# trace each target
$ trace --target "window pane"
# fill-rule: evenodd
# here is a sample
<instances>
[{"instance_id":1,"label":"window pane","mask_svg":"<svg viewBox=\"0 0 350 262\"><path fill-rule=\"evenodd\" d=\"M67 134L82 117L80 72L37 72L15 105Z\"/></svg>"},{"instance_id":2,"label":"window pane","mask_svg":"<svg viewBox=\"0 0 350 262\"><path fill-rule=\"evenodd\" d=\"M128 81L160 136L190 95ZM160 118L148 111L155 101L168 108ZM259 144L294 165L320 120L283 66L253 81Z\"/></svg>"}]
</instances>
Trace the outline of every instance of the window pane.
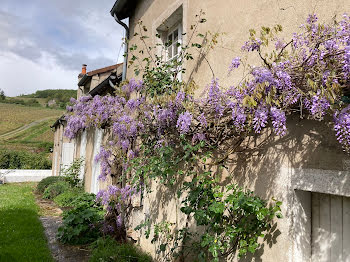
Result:
<instances>
[{"instance_id":1,"label":"window pane","mask_svg":"<svg viewBox=\"0 0 350 262\"><path fill-rule=\"evenodd\" d=\"M177 29L173 32L174 36L174 42L177 42L178 38L178 29Z\"/></svg>"},{"instance_id":2,"label":"window pane","mask_svg":"<svg viewBox=\"0 0 350 262\"><path fill-rule=\"evenodd\" d=\"M169 44L172 44L172 35L171 33L168 37L168 40Z\"/></svg>"},{"instance_id":3,"label":"window pane","mask_svg":"<svg viewBox=\"0 0 350 262\"><path fill-rule=\"evenodd\" d=\"M173 56L172 49L172 45L168 47L168 59L172 58Z\"/></svg>"},{"instance_id":4,"label":"window pane","mask_svg":"<svg viewBox=\"0 0 350 262\"><path fill-rule=\"evenodd\" d=\"M175 57L178 53L178 51L177 42L173 45L174 55Z\"/></svg>"}]
</instances>

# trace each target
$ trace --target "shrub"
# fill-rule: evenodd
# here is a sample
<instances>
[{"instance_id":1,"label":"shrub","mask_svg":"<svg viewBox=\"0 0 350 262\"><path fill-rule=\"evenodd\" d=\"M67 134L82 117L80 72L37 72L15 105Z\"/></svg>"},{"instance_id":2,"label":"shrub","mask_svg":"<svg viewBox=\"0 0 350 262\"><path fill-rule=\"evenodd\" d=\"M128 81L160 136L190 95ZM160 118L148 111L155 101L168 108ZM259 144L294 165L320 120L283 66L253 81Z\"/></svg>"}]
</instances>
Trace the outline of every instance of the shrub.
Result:
<instances>
[{"instance_id":1,"label":"shrub","mask_svg":"<svg viewBox=\"0 0 350 262\"><path fill-rule=\"evenodd\" d=\"M49 199L53 199L57 196L70 189L70 187L68 183L64 181L58 181L50 185L45 189L43 194L43 198Z\"/></svg>"},{"instance_id":2,"label":"shrub","mask_svg":"<svg viewBox=\"0 0 350 262\"><path fill-rule=\"evenodd\" d=\"M41 142L38 146L38 148L42 149L43 151L48 153L51 152L51 151L54 147L54 143L52 142Z\"/></svg>"},{"instance_id":3,"label":"shrub","mask_svg":"<svg viewBox=\"0 0 350 262\"><path fill-rule=\"evenodd\" d=\"M90 243L96 240L101 234L100 229L104 216L104 212L102 207L97 203L95 201L96 196L94 194L84 193L78 196L71 204L74 208L63 213L63 224L58 230L58 238L62 243L73 244L85 244Z\"/></svg>"},{"instance_id":4,"label":"shrub","mask_svg":"<svg viewBox=\"0 0 350 262\"><path fill-rule=\"evenodd\" d=\"M81 186L82 182L80 178L79 177L81 169L81 167L84 161L85 160L80 158L74 160L71 165L64 167L62 171L61 171L63 176L64 176L66 181L73 187L77 187Z\"/></svg>"},{"instance_id":5,"label":"shrub","mask_svg":"<svg viewBox=\"0 0 350 262\"><path fill-rule=\"evenodd\" d=\"M101 210L102 210L102 207L95 201L96 199L96 195L92 193L88 193L84 192L85 193L80 194L77 198L72 201L72 206L78 208L97 208Z\"/></svg>"},{"instance_id":6,"label":"shrub","mask_svg":"<svg viewBox=\"0 0 350 262\"><path fill-rule=\"evenodd\" d=\"M19 151L1 150L0 153L0 169L51 169L52 164L45 154L36 154L23 151Z\"/></svg>"},{"instance_id":7,"label":"shrub","mask_svg":"<svg viewBox=\"0 0 350 262\"><path fill-rule=\"evenodd\" d=\"M41 180L38 184L36 189L38 193L43 194L46 188L52 184L57 182L59 181L63 181L63 178L58 176L52 176L45 178Z\"/></svg>"},{"instance_id":8,"label":"shrub","mask_svg":"<svg viewBox=\"0 0 350 262\"><path fill-rule=\"evenodd\" d=\"M140 250L135 246L131 244L118 244L115 240L110 237L103 238L99 238L96 242L92 244L92 255L89 261L92 262L101 262L99 261L110 262L116 261L121 262L151 262L152 260L151 256L145 253Z\"/></svg>"},{"instance_id":9,"label":"shrub","mask_svg":"<svg viewBox=\"0 0 350 262\"><path fill-rule=\"evenodd\" d=\"M72 204L75 202L76 198L80 196L83 192L82 189L80 189L74 188L76 189L71 189L60 194L54 198L54 202L61 207L71 207L75 206Z\"/></svg>"}]
</instances>

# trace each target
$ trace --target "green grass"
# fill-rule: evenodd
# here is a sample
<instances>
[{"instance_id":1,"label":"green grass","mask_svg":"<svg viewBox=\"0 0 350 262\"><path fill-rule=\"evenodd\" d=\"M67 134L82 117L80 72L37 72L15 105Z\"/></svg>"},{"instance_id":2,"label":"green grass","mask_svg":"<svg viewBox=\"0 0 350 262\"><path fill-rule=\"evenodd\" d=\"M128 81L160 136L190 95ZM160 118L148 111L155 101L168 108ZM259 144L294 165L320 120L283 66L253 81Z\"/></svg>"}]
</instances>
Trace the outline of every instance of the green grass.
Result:
<instances>
[{"instance_id":1,"label":"green grass","mask_svg":"<svg viewBox=\"0 0 350 262\"><path fill-rule=\"evenodd\" d=\"M130 244L125 244L127 243L122 244L118 243L112 238L107 236L106 238L101 237L91 245L92 250L92 254L88 262L110 261L121 262L151 262L153 261L150 255L140 250L137 246Z\"/></svg>"},{"instance_id":2,"label":"green grass","mask_svg":"<svg viewBox=\"0 0 350 262\"><path fill-rule=\"evenodd\" d=\"M28 129L19 132L12 136L7 138L6 140L8 143L33 144L43 142L53 142L53 138L54 132L50 130L50 125L52 125L52 120L47 120L49 121L44 121ZM47 133L51 135L49 137Z\"/></svg>"},{"instance_id":3,"label":"green grass","mask_svg":"<svg viewBox=\"0 0 350 262\"><path fill-rule=\"evenodd\" d=\"M22 262L40 262L53 261L43 230L41 223L38 218L39 207L36 205L33 193L33 183L24 183L22 184L10 184L0 185L0 262L15 261Z\"/></svg>"},{"instance_id":4,"label":"green grass","mask_svg":"<svg viewBox=\"0 0 350 262\"><path fill-rule=\"evenodd\" d=\"M42 107L45 107L47 103L47 99L45 98L35 98L39 103ZM33 99L34 98L29 97L25 97L19 96L18 97L14 97L14 98L19 99L26 101Z\"/></svg>"}]
</instances>

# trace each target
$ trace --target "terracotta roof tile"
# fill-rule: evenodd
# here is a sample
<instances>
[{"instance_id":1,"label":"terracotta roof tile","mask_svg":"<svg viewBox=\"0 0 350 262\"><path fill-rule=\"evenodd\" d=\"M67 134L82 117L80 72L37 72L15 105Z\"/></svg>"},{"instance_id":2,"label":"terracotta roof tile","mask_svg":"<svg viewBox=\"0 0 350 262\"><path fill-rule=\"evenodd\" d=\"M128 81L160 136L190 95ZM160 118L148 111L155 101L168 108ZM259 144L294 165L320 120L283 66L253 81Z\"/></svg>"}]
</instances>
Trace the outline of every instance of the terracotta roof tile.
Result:
<instances>
[{"instance_id":1,"label":"terracotta roof tile","mask_svg":"<svg viewBox=\"0 0 350 262\"><path fill-rule=\"evenodd\" d=\"M103 73L111 71L117 68L122 65L122 63L118 63L120 64L117 64L106 67L98 69L88 72L87 73L88 76L92 76L94 75Z\"/></svg>"}]
</instances>

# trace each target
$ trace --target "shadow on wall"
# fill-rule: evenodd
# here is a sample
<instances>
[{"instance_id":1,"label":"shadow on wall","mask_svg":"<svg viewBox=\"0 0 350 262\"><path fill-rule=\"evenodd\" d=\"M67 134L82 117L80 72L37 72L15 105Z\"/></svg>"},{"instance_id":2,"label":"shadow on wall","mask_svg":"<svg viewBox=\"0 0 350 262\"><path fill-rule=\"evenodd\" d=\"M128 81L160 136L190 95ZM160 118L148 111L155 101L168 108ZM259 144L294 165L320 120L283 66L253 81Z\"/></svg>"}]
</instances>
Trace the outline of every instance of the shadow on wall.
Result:
<instances>
[{"instance_id":1,"label":"shadow on wall","mask_svg":"<svg viewBox=\"0 0 350 262\"><path fill-rule=\"evenodd\" d=\"M271 128L267 128L263 134L247 138L238 150L239 152L231 154L225 163L225 169L216 170L217 174L222 177L223 184L236 183L251 190L264 199L270 201L273 197L288 203L294 192L290 185L290 173L281 173L281 168L294 169L308 169L343 170L343 160L347 159L347 155L342 151L341 146L337 141L331 125L312 120L302 120L297 116L290 116L287 124L288 134L283 137L276 137L273 133ZM152 221L169 221L177 225L178 229L186 224L190 226L190 229L196 231L193 221L187 219L185 215L181 213L180 209L182 199L177 198L177 190L185 178L181 177L175 186L170 188L154 183L152 189L153 193L147 197L148 205L142 208L148 218ZM271 247L276 244L281 233L275 224L265 237L262 246L254 255L255 261L260 261L266 247ZM226 153L229 145L214 154L214 158L219 159ZM287 207L284 216L291 217L293 211ZM248 256L243 261L252 259ZM202 167L198 166L199 173ZM154 251L158 248L154 246Z\"/></svg>"},{"instance_id":2,"label":"shadow on wall","mask_svg":"<svg viewBox=\"0 0 350 262\"><path fill-rule=\"evenodd\" d=\"M281 177L281 168L284 167L290 169L311 169L334 170L343 170L343 161L349 157L342 150L341 146L337 141L331 125L312 120L302 120L297 116L290 116L287 125L288 134L282 138L274 136L270 127L260 136L250 137L246 143L240 148L240 152L232 155L227 161L227 170L225 176L225 183L229 183L233 180L242 186L248 187L260 196L266 199L276 196L276 188L280 187L281 182L289 183L289 181L283 181L288 178Z\"/></svg>"}]
</instances>

